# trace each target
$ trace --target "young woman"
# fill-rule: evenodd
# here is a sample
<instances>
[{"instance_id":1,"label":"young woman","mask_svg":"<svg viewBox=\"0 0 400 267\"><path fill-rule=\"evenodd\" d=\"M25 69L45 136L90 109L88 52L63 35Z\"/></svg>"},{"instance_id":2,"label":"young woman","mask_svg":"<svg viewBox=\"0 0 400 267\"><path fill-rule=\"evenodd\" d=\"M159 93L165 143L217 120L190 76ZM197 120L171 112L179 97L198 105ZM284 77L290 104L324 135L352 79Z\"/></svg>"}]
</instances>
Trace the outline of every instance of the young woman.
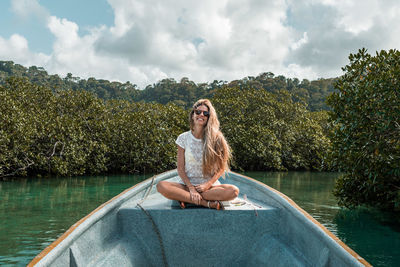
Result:
<instances>
[{"instance_id":1,"label":"young woman","mask_svg":"<svg viewBox=\"0 0 400 267\"><path fill-rule=\"evenodd\" d=\"M223 207L220 201L232 200L238 196L239 190L236 186L228 184L220 184L218 180L229 168L228 163L231 156L229 147L224 137L219 128L219 123L216 112L209 99L201 99L195 103L189 116L190 130L178 136L176 143L178 146L177 161L178 173L181 179L180 183L165 181L160 181L157 185L158 191L167 198L179 201L182 208L185 208L185 203L190 203L216 209L222 209Z\"/></svg>"}]
</instances>

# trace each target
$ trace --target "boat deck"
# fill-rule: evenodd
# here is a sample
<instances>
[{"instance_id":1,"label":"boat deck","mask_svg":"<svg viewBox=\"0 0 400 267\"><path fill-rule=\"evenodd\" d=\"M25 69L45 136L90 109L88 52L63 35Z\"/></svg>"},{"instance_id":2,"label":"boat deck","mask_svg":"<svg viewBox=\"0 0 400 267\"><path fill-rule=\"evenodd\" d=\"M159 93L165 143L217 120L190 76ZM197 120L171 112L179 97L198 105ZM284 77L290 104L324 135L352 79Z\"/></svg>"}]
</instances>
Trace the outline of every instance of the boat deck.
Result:
<instances>
[{"instance_id":1,"label":"boat deck","mask_svg":"<svg viewBox=\"0 0 400 267\"><path fill-rule=\"evenodd\" d=\"M144 209L159 209L164 210L164 209L168 210L173 209L181 209L177 201L169 200L163 197L158 194L150 194L141 205ZM267 206L264 204L258 204L252 201L246 200L242 198L237 198L231 201L222 201L225 210L260 210L271 209L274 207ZM185 209L208 209L208 208L187 203Z\"/></svg>"},{"instance_id":2,"label":"boat deck","mask_svg":"<svg viewBox=\"0 0 400 267\"><path fill-rule=\"evenodd\" d=\"M122 237L128 237L123 243L126 251L135 251L136 255L127 255L127 260L133 258L144 262L137 262L133 265L149 264L156 266L163 265L163 259L160 251L164 250L167 261L174 263L188 263L192 266L212 266L217 262L221 262L221 257L225 263L234 266L244 266L269 265L271 260L275 262L274 266L306 266L307 264L302 257L287 245L282 243L276 236L276 230L279 226L279 209L268 206L262 206L239 199L226 206L224 210L217 210L194 206L189 206L184 210L180 208L177 202L166 199L155 194L149 196L141 205L146 212L142 210L134 203L126 205L119 210L118 215L121 225ZM150 215L156 226L161 234L159 238L148 215ZM101 264L108 265L103 259ZM114 256L111 261L115 263ZM93 265L100 264L96 261ZM160 243L160 238L162 243L162 249Z\"/></svg>"}]
</instances>

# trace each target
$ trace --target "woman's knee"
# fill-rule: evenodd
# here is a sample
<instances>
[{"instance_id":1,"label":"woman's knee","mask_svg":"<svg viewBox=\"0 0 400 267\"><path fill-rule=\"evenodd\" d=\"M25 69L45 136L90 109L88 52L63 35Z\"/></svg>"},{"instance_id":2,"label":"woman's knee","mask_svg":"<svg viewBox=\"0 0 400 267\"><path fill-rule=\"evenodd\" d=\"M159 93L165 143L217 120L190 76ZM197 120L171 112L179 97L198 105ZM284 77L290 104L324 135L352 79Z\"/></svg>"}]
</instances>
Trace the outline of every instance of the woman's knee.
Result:
<instances>
[{"instance_id":1,"label":"woman's knee","mask_svg":"<svg viewBox=\"0 0 400 267\"><path fill-rule=\"evenodd\" d=\"M239 193L239 188L233 185L231 185L232 194L233 198L234 198L238 197Z\"/></svg>"},{"instance_id":2,"label":"woman's knee","mask_svg":"<svg viewBox=\"0 0 400 267\"><path fill-rule=\"evenodd\" d=\"M232 199L236 199L234 198L238 197L239 193L239 188L233 185L229 185L227 189L227 190L229 193L229 198Z\"/></svg>"},{"instance_id":3,"label":"woman's knee","mask_svg":"<svg viewBox=\"0 0 400 267\"><path fill-rule=\"evenodd\" d=\"M162 194L162 193L166 193L164 192L168 191L168 182L166 181L161 181L157 183L156 188L157 186L157 191Z\"/></svg>"}]
</instances>

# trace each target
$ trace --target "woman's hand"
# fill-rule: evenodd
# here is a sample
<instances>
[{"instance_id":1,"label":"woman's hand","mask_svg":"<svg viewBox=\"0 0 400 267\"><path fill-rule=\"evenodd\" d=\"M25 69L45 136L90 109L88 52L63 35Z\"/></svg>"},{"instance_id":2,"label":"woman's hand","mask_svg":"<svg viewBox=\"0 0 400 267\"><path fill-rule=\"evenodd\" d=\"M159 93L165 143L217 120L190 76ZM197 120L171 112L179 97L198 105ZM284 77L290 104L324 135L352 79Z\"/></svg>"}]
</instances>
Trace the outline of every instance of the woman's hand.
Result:
<instances>
[{"instance_id":1,"label":"woman's hand","mask_svg":"<svg viewBox=\"0 0 400 267\"><path fill-rule=\"evenodd\" d=\"M190 198L196 205L200 205L201 203L202 197L196 190L194 186L190 186L189 188Z\"/></svg>"},{"instance_id":2,"label":"woman's hand","mask_svg":"<svg viewBox=\"0 0 400 267\"><path fill-rule=\"evenodd\" d=\"M206 191L210 188L211 188L211 184L207 182L199 185L196 185L195 188L198 193L202 193Z\"/></svg>"}]
</instances>

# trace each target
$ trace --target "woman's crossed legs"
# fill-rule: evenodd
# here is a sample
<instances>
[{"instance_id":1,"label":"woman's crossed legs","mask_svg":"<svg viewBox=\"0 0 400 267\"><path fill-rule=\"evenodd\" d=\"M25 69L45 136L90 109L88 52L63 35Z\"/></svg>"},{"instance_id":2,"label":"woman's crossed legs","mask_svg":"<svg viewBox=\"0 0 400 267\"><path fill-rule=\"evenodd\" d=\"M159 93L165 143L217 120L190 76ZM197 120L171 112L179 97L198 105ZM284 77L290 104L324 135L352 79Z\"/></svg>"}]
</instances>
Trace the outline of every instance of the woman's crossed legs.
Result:
<instances>
[{"instance_id":1,"label":"woman's crossed legs","mask_svg":"<svg viewBox=\"0 0 400 267\"><path fill-rule=\"evenodd\" d=\"M213 185L211 188L204 192L200 193L201 197L200 204L205 207L217 208L219 204L217 201L226 201L231 200L237 197L239 193L239 190L236 186L228 184ZM165 197L169 199L189 203L197 204L193 199L192 201L189 191L189 189L186 185L175 182L164 181L160 181L157 185L157 190Z\"/></svg>"}]
</instances>

